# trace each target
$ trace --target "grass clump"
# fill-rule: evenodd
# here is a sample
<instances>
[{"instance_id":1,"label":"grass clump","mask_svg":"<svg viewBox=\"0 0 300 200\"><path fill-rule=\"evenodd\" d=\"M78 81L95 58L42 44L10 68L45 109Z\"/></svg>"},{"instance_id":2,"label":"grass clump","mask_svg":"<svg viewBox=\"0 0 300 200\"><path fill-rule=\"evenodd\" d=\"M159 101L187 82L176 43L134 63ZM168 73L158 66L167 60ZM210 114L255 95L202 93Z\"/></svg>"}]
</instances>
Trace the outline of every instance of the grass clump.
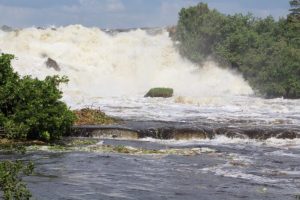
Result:
<instances>
[{"instance_id":1,"label":"grass clump","mask_svg":"<svg viewBox=\"0 0 300 200\"><path fill-rule=\"evenodd\" d=\"M108 116L103 112L100 109L84 108L83 109L77 110L74 111L74 115L75 114L77 118L75 122L75 125L97 125L110 124L116 122L116 120Z\"/></svg>"},{"instance_id":2,"label":"grass clump","mask_svg":"<svg viewBox=\"0 0 300 200\"><path fill-rule=\"evenodd\" d=\"M145 96L146 97L159 97L168 98L173 96L173 89L171 88L153 88L149 90Z\"/></svg>"},{"instance_id":3,"label":"grass clump","mask_svg":"<svg viewBox=\"0 0 300 200\"><path fill-rule=\"evenodd\" d=\"M98 140L94 139L89 139L83 138L85 139L73 139L64 145L69 146L80 146L93 145L97 144Z\"/></svg>"}]
</instances>

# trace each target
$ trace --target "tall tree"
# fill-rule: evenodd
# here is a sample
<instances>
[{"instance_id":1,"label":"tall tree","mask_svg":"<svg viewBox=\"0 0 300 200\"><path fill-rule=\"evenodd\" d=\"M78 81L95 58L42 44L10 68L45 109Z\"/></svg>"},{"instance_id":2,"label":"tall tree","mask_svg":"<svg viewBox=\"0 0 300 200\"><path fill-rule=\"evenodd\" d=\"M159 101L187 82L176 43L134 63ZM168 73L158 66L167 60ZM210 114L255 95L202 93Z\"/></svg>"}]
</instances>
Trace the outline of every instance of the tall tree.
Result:
<instances>
[{"instance_id":1,"label":"tall tree","mask_svg":"<svg viewBox=\"0 0 300 200\"><path fill-rule=\"evenodd\" d=\"M297 48L299 52L300 44L300 34L299 36L300 28L300 0L291 0L290 2L291 10L290 8L290 13L287 18L287 37L289 41L289 44Z\"/></svg>"},{"instance_id":2,"label":"tall tree","mask_svg":"<svg viewBox=\"0 0 300 200\"><path fill-rule=\"evenodd\" d=\"M291 0L290 3L291 8L290 9L289 11L291 12L289 15L289 17L296 18L294 19L300 20L300 0Z\"/></svg>"},{"instance_id":3,"label":"tall tree","mask_svg":"<svg viewBox=\"0 0 300 200\"><path fill-rule=\"evenodd\" d=\"M292 15L299 15L300 13L300 0L294 0L290 1L291 10L290 8L290 10Z\"/></svg>"}]
</instances>

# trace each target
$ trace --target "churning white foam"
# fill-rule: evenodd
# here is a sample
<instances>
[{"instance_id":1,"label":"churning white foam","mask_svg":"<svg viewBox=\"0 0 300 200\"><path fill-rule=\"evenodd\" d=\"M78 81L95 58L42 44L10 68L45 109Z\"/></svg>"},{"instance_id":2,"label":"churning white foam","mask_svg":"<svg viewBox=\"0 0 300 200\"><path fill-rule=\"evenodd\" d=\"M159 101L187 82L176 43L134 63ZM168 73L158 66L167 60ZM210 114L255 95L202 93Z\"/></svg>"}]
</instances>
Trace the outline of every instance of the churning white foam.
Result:
<instances>
[{"instance_id":1,"label":"churning white foam","mask_svg":"<svg viewBox=\"0 0 300 200\"><path fill-rule=\"evenodd\" d=\"M11 32L4 32L0 31L0 48L2 52L15 54L17 58L13 62L14 68L22 75L32 75L39 78L43 78L47 75L59 74L68 76L70 80L69 85L62 87L65 94L65 100L70 104L79 103L84 99L85 104L93 103L86 99L94 99L100 97L144 95L151 87L173 87L176 96L193 97L193 98L202 97L245 95L252 94L252 90L247 83L243 80L242 76L232 71L218 67L214 62L208 62L200 67L181 57L174 46L173 42L170 38L167 31L163 31L159 34L151 35L143 30L135 30L111 35L97 28L87 28L80 25L73 25L54 29L48 28L44 30L33 28L29 28ZM46 67L45 62L48 57L55 59L61 68L60 72L54 70Z\"/></svg>"},{"instance_id":2,"label":"churning white foam","mask_svg":"<svg viewBox=\"0 0 300 200\"><path fill-rule=\"evenodd\" d=\"M219 135L212 139L206 138L208 139L201 139L179 140L173 140L175 139L168 140L164 140L149 138L145 138L141 140L146 141L153 142L157 143L162 144L169 146L178 146L176 147L189 146L201 145L216 146L233 147L236 149L244 149L246 144L247 145L252 146L271 147L275 147L281 149L299 149L300 147L300 138L294 139L285 139L271 138L264 140L251 139L233 138L226 137L225 135Z\"/></svg>"}]
</instances>

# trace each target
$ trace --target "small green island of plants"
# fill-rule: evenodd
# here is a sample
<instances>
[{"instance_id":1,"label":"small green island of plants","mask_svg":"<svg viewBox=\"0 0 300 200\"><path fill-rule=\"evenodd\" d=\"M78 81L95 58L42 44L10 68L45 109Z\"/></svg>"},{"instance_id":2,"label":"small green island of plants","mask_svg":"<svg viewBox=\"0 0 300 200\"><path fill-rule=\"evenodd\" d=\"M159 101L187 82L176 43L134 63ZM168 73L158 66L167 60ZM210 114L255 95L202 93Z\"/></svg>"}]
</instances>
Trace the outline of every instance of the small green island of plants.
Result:
<instances>
[{"instance_id":1,"label":"small green island of plants","mask_svg":"<svg viewBox=\"0 0 300 200\"><path fill-rule=\"evenodd\" d=\"M161 87L157 88L153 88L148 91L144 97L159 97L168 98L173 96L173 89L171 88L166 88Z\"/></svg>"}]
</instances>

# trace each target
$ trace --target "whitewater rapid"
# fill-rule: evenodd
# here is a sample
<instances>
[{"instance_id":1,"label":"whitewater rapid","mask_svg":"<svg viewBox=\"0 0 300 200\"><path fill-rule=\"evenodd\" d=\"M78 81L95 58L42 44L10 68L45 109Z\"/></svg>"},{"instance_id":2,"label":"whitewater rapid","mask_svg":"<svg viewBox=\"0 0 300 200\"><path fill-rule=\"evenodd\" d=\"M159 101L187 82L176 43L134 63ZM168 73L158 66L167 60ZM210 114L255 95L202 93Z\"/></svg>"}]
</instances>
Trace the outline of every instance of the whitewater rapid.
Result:
<instances>
[{"instance_id":1,"label":"whitewater rapid","mask_svg":"<svg viewBox=\"0 0 300 200\"><path fill-rule=\"evenodd\" d=\"M300 123L300 101L280 99L267 100L255 97L251 88L241 75L234 71L223 68L212 61L208 61L200 66L194 64L180 56L167 31L163 30L151 34L146 30L139 29L111 34L97 28L89 28L78 25L46 29L30 28L7 32L0 31L0 48L2 52L16 55L16 59L12 62L14 69L22 75L31 75L42 79L48 75L67 75L70 81L67 85L61 86L64 93L63 99L72 109L87 106L99 107L110 115L128 119L141 120L155 120L189 122L212 121L216 123L229 123L233 126L238 121L256 126L261 124L273 126L277 125L296 126ZM152 87L172 87L175 93L173 98L165 99L159 99L143 98L144 94ZM47 68L45 63L48 58L54 59L59 65L62 70L56 71L52 68Z\"/></svg>"},{"instance_id":2,"label":"whitewater rapid","mask_svg":"<svg viewBox=\"0 0 300 200\"><path fill-rule=\"evenodd\" d=\"M16 32L1 33L0 38L0 44L2 51L14 54L18 57L12 64L18 72L23 75L31 75L42 78L50 74L56 74L67 75L70 80L69 86L64 89L66 95L70 95L75 102L78 96L91 97L123 96L142 95L146 93L151 87L173 87L177 96L191 96L195 97L225 95L247 95L252 93L251 89L241 76L227 70L219 68L214 62L208 62L201 68L182 58L178 53L166 30L156 35L149 35L145 30L135 30L114 35L109 34L96 28L88 28L78 25L71 26L54 29L49 28L44 30L33 28L24 29ZM57 61L61 68L61 73L45 67L45 63L48 57Z\"/></svg>"}]
</instances>

